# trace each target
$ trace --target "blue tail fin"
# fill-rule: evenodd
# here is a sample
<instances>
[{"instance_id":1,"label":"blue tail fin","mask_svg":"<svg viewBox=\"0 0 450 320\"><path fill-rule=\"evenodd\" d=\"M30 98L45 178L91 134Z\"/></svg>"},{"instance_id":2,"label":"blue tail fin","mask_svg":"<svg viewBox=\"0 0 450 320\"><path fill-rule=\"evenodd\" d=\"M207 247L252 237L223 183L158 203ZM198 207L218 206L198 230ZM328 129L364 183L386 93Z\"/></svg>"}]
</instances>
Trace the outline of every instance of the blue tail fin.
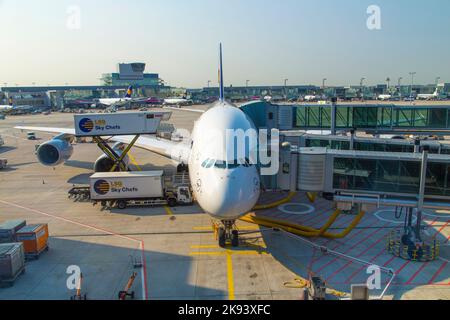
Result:
<instances>
[{"instance_id":1,"label":"blue tail fin","mask_svg":"<svg viewBox=\"0 0 450 320\"><path fill-rule=\"evenodd\" d=\"M130 85L127 90L125 96L127 98L131 98L133 90L132 86Z\"/></svg>"},{"instance_id":2,"label":"blue tail fin","mask_svg":"<svg viewBox=\"0 0 450 320\"><path fill-rule=\"evenodd\" d=\"M223 78L223 74L222 55L222 45L220 42L219 49L219 74L218 72L219 80L219 89L220 91L219 96L219 100L223 102L224 100L224 89Z\"/></svg>"}]
</instances>

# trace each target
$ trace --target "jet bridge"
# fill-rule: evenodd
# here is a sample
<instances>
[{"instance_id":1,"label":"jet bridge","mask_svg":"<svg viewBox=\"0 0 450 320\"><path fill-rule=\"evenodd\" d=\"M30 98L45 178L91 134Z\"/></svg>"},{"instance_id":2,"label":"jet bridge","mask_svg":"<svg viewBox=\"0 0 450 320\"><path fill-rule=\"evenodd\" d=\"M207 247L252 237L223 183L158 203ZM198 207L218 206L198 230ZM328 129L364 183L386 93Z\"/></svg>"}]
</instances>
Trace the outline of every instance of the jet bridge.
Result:
<instances>
[{"instance_id":1,"label":"jet bridge","mask_svg":"<svg viewBox=\"0 0 450 320\"><path fill-rule=\"evenodd\" d=\"M398 139L393 139L366 137L358 136L354 134L344 135L328 135L310 134L303 131L295 130L289 131L280 131L280 142L288 142L299 147L324 147L339 150L377 151L382 152L400 152L404 153L421 152L425 149L434 154L450 154L450 145L449 141L433 140L422 140L406 138Z\"/></svg>"},{"instance_id":2,"label":"jet bridge","mask_svg":"<svg viewBox=\"0 0 450 320\"><path fill-rule=\"evenodd\" d=\"M382 205L401 205L417 207L418 202L417 198L423 185L424 208L439 209L450 209L450 156L438 154L418 153L378 152L351 150L336 150L318 147L311 147L298 148L292 145L289 150L281 150L280 155L280 171L277 177L278 188L286 190L297 190L322 192L332 196L340 201L355 201L359 199L372 203ZM423 178L421 171L425 168L425 174ZM285 179L292 176L296 178ZM424 161L424 154L427 155Z\"/></svg>"},{"instance_id":3,"label":"jet bridge","mask_svg":"<svg viewBox=\"0 0 450 320\"><path fill-rule=\"evenodd\" d=\"M443 210L450 210L450 155L430 154L425 150L421 153L377 152L350 150L336 150L318 147L298 147L284 144L280 156L280 170L277 178L278 188L286 190L299 190L309 192L321 192L324 197L337 203L338 210L350 210L356 205L364 211L369 207L392 206L401 212L405 210L405 222L403 232L399 229L389 237L389 249L392 253L405 259L425 261L434 260L439 254L439 244L435 239L429 240L422 233L422 213L424 209ZM413 218L414 212L416 216L415 223Z\"/></svg>"}]
</instances>

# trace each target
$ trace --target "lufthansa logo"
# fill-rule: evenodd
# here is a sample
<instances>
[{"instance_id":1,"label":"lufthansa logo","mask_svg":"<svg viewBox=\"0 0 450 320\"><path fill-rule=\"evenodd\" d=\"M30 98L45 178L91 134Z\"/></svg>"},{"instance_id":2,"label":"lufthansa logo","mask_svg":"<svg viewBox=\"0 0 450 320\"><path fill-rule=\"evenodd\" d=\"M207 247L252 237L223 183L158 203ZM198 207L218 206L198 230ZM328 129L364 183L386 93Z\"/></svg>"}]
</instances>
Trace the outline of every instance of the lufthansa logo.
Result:
<instances>
[{"instance_id":1,"label":"lufthansa logo","mask_svg":"<svg viewBox=\"0 0 450 320\"><path fill-rule=\"evenodd\" d=\"M110 186L108 182L104 180L97 180L94 185L94 189L97 194L104 195L109 192L110 188Z\"/></svg>"},{"instance_id":2,"label":"lufthansa logo","mask_svg":"<svg viewBox=\"0 0 450 320\"><path fill-rule=\"evenodd\" d=\"M80 130L86 133L91 132L94 126L94 124L92 120L88 118L84 118L79 122L79 126Z\"/></svg>"}]
</instances>

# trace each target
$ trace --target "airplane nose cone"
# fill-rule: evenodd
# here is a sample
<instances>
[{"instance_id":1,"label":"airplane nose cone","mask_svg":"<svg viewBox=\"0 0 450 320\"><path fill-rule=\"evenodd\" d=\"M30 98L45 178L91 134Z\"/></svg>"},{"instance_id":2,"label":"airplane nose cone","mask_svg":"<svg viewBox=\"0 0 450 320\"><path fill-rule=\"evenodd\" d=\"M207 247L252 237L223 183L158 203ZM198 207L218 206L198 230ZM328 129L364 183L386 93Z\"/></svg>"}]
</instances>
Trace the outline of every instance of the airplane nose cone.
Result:
<instances>
[{"instance_id":1,"label":"airplane nose cone","mask_svg":"<svg viewBox=\"0 0 450 320\"><path fill-rule=\"evenodd\" d=\"M235 219L251 210L258 200L259 194L259 180L258 176L249 172L249 170L235 170L234 172L214 178L215 182L208 185L215 186L206 191L202 198L204 200L200 204L202 208L213 216L222 220L230 219Z\"/></svg>"}]
</instances>

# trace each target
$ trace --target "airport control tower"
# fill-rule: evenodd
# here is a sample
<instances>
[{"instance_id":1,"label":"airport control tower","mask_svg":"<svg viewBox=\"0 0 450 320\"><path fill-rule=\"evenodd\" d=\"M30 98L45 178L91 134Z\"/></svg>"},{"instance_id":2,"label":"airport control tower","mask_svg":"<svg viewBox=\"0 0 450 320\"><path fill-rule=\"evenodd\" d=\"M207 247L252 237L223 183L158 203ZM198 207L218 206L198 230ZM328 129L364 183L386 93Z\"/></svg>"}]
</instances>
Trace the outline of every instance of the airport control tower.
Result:
<instances>
[{"instance_id":1,"label":"airport control tower","mask_svg":"<svg viewBox=\"0 0 450 320\"><path fill-rule=\"evenodd\" d=\"M144 73L146 64L142 62L135 62L131 63L117 63L117 72L104 74L102 76L102 80L105 85L118 86L124 86L131 85L138 86L155 87L159 86L159 74L155 73Z\"/></svg>"}]
</instances>

